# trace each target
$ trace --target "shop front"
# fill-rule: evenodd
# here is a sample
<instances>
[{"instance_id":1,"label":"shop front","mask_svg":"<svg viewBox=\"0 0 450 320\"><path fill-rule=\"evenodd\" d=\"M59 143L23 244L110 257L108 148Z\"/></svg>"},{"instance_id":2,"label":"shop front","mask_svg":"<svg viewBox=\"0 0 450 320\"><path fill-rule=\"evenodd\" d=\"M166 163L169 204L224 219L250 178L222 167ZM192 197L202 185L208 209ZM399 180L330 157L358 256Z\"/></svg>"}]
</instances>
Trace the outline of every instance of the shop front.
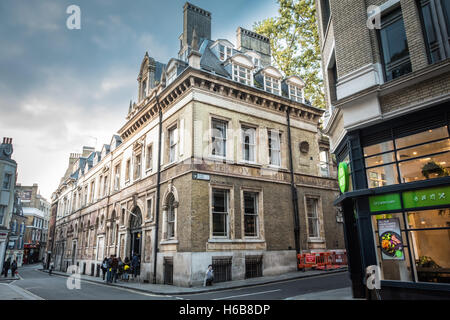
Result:
<instances>
[{"instance_id":1,"label":"shop front","mask_svg":"<svg viewBox=\"0 0 450 320\"><path fill-rule=\"evenodd\" d=\"M26 264L31 264L39 262L40 244L25 244L24 246L24 250L23 263Z\"/></svg>"},{"instance_id":2,"label":"shop front","mask_svg":"<svg viewBox=\"0 0 450 320\"><path fill-rule=\"evenodd\" d=\"M347 248L354 295L359 297L368 296L366 284L366 268L370 266L379 266L381 286L380 295L382 299L438 298L450 299L450 152L449 115L447 104L423 111L414 113L400 119L394 119L365 129L349 132L335 154L340 164L339 178L342 193L335 203L343 208Z\"/></svg>"}]
</instances>

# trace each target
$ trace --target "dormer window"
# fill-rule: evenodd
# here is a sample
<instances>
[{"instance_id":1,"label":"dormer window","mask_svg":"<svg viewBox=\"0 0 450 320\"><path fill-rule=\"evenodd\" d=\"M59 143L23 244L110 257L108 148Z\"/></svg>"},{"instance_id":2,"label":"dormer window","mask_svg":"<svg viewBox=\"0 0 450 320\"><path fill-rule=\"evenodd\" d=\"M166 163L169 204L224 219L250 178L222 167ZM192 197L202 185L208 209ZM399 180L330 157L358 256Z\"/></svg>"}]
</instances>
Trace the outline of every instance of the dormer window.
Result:
<instances>
[{"instance_id":1,"label":"dormer window","mask_svg":"<svg viewBox=\"0 0 450 320\"><path fill-rule=\"evenodd\" d=\"M266 75L264 77L264 87L265 91L279 95L280 95L280 86L281 88L280 80L277 79Z\"/></svg>"},{"instance_id":2,"label":"dormer window","mask_svg":"<svg viewBox=\"0 0 450 320\"><path fill-rule=\"evenodd\" d=\"M223 61L227 60L228 58L232 56L232 48L227 46L225 46L221 44L219 44L219 50L220 60Z\"/></svg>"},{"instance_id":3,"label":"dormer window","mask_svg":"<svg viewBox=\"0 0 450 320\"><path fill-rule=\"evenodd\" d=\"M167 75L166 86L167 86L172 82L174 81L177 76L177 73L176 68L173 68Z\"/></svg>"},{"instance_id":4,"label":"dormer window","mask_svg":"<svg viewBox=\"0 0 450 320\"><path fill-rule=\"evenodd\" d=\"M232 64L233 72L233 80L248 85L252 85L252 75L250 69L241 66L236 64Z\"/></svg>"},{"instance_id":5,"label":"dormer window","mask_svg":"<svg viewBox=\"0 0 450 320\"><path fill-rule=\"evenodd\" d=\"M252 57L252 61L255 67L255 69L256 69L260 68L261 64L261 60L258 58L254 57L253 59Z\"/></svg>"},{"instance_id":6,"label":"dormer window","mask_svg":"<svg viewBox=\"0 0 450 320\"><path fill-rule=\"evenodd\" d=\"M295 101L300 102L304 102L303 91L301 88L293 85L289 85L289 98Z\"/></svg>"},{"instance_id":7,"label":"dormer window","mask_svg":"<svg viewBox=\"0 0 450 320\"><path fill-rule=\"evenodd\" d=\"M145 98L147 95L147 79L144 79L141 84L141 100L145 99Z\"/></svg>"}]
</instances>

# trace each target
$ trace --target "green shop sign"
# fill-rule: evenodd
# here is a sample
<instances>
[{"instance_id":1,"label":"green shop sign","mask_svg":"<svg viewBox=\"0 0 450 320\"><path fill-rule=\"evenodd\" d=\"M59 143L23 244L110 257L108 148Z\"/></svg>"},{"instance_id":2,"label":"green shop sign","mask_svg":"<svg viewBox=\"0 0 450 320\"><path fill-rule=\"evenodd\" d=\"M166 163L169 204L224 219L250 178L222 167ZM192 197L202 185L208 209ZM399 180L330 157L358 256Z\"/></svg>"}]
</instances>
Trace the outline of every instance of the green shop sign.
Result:
<instances>
[{"instance_id":1,"label":"green shop sign","mask_svg":"<svg viewBox=\"0 0 450 320\"><path fill-rule=\"evenodd\" d=\"M407 191L402 193L403 204L405 209L411 209L444 205L450 205L450 186L443 187L439 187L419 190L411 191ZM375 212L395 210L401 209L400 193L392 193L383 195L371 196L369 198L369 206L371 212Z\"/></svg>"},{"instance_id":2,"label":"green shop sign","mask_svg":"<svg viewBox=\"0 0 450 320\"><path fill-rule=\"evenodd\" d=\"M412 208L425 207L437 206L442 205L446 205L450 204L450 186L443 187L431 188L430 189L411 191L403 192L403 202L406 209Z\"/></svg>"},{"instance_id":3,"label":"green shop sign","mask_svg":"<svg viewBox=\"0 0 450 320\"><path fill-rule=\"evenodd\" d=\"M373 212L396 210L401 209L401 205L400 196L397 192L392 194L388 194L375 196L371 196L369 197L369 201L370 211Z\"/></svg>"},{"instance_id":4,"label":"green shop sign","mask_svg":"<svg viewBox=\"0 0 450 320\"><path fill-rule=\"evenodd\" d=\"M348 166L346 162L340 162L338 168L338 180L340 191L343 193L347 192L349 188L349 177Z\"/></svg>"}]
</instances>

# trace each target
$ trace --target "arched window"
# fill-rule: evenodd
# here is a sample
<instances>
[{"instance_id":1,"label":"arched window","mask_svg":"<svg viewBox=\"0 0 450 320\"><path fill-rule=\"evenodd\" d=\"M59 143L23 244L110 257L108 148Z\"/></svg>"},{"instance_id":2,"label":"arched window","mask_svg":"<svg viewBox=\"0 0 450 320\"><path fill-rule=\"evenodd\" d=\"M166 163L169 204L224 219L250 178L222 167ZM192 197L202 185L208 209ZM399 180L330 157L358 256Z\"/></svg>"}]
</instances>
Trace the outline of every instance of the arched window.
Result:
<instances>
[{"instance_id":1,"label":"arched window","mask_svg":"<svg viewBox=\"0 0 450 320\"><path fill-rule=\"evenodd\" d=\"M133 214L131 215L130 222L130 227L132 230L135 229L141 228L142 224L142 217L141 210L137 206L132 212Z\"/></svg>"},{"instance_id":2,"label":"arched window","mask_svg":"<svg viewBox=\"0 0 450 320\"><path fill-rule=\"evenodd\" d=\"M170 193L167 198L167 239L171 239L175 237L175 205L174 207L175 199L173 193Z\"/></svg>"}]
</instances>

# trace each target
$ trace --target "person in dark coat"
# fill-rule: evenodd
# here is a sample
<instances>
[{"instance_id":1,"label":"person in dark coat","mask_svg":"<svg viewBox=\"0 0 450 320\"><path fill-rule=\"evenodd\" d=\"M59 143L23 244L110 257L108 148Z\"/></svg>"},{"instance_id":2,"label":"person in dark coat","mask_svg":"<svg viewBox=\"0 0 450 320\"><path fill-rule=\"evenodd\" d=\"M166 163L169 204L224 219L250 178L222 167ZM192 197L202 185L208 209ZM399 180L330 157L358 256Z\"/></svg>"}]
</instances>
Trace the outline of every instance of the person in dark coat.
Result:
<instances>
[{"instance_id":1,"label":"person in dark coat","mask_svg":"<svg viewBox=\"0 0 450 320\"><path fill-rule=\"evenodd\" d=\"M102 263L101 267L103 280L105 280L105 278L108 268L108 261L107 257L105 257Z\"/></svg>"},{"instance_id":2,"label":"person in dark coat","mask_svg":"<svg viewBox=\"0 0 450 320\"><path fill-rule=\"evenodd\" d=\"M4 262L3 273L4 271L4 276L7 277L9 269L10 269L11 262L11 258L8 258L7 261Z\"/></svg>"},{"instance_id":3,"label":"person in dark coat","mask_svg":"<svg viewBox=\"0 0 450 320\"><path fill-rule=\"evenodd\" d=\"M15 259L11 265L11 273L12 277L15 277L16 272L18 267L17 268L17 263Z\"/></svg>"},{"instance_id":4,"label":"person in dark coat","mask_svg":"<svg viewBox=\"0 0 450 320\"><path fill-rule=\"evenodd\" d=\"M111 278L111 282L115 282L116 284L117 280L118 262L116 255L113 255L113 257L111 265L111 271L112 273Z\"/></svg>"},{"instance_id":5,"label":"person in dark coat","mask_svg":"<svg viewBox=\"0 0 450 320\"><path fill-rule=\"evenodd\" d=\"M136 278L139 270L140 264L139 258L137 254L135 253L132 258L131 264L133 269L133 275L134 279Z\"/></svg>"}]
</instances>

